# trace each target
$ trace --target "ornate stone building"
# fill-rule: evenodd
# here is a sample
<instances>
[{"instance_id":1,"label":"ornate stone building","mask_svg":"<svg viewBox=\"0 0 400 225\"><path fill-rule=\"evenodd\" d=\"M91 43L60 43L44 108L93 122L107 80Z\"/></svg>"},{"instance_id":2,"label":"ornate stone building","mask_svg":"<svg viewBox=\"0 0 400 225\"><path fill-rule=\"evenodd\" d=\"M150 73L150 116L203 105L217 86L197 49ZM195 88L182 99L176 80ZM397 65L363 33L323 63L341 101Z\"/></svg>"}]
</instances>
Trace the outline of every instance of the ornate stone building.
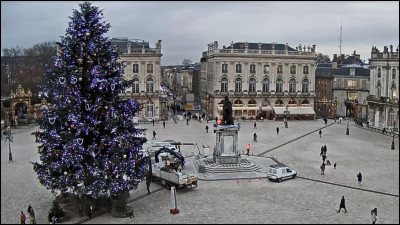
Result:
<instances>
[{"instance_id":1,"label":"ornate stone building","mask_svg":"<svg viewBox=\"0 0 400 225\"><path fill-rule=\"evenodd\" d=\"M218 48L218 42L208 44L208 50L203 53L201 61L201 72L200 95L202 102L202 107L210 118L222 117L222 104L224 96L228 95L233 105L233 114L235 118L255 119L261 117L265 119L282 118L286 117L291 119L306 118L314 119L314 115L315 59L315 45L306 47L300 45L294 49L284 44L251 43L243 42L231 43L229 47Z\"/></svg>"},{"instance_id":2,"label":"ornate stone building","mask_svg":"<svg viewBox=\"0 0 400 225\"><path fill-rule=\"evenodd\" d=\"M125 79L130 80L134 80L132 87L119 94L120 96L126 99L134 99L140 103L143 103L143 108L139 113L140 120L150 120L154 118L157 120L161 119L161 115L166 106L163 105L159 89L161 78L161 40L158 41L155 48L150 48L149 43L144 41L140 42L138 39L118 38L113 38L112 41L113 45L117 46L120 53L119 61L126 66L124 71Z\"/></svg>"},{"instance_id":3,"label":"ornate stone building","mask_svg":"<svg viewBox=\"0 0 400 225\"><path fill-rule=\"evenodd\" d=\"M369 59L371 72L370 77L370 95L368 98L368 117L370 125L382 128L398 130L399 126L399 52L399 45L395 51L393 51L393 46L388 47L385 45L383 51L379 51L376 47L373 47L371 53L371 59Z\"/></svg>"},{"instance_id":4,"label":"ornate stone building","mask_svg":"<svg viewBox=\"0 0 400 225\"><path fill-rule=\"evenodd\" d=\"M341 55L338 59L335 53L334 58L332 63L328 63L318 64L316 70L316 87L315 110L318 116L325 118L332 118L336 116L343 117L348 116L366 122L367 114L367 103L366 101L369 94L369 87L370 71L369 66L364 64L360 59L358 55L347 56Z\"/></svg>"}]
</instances>

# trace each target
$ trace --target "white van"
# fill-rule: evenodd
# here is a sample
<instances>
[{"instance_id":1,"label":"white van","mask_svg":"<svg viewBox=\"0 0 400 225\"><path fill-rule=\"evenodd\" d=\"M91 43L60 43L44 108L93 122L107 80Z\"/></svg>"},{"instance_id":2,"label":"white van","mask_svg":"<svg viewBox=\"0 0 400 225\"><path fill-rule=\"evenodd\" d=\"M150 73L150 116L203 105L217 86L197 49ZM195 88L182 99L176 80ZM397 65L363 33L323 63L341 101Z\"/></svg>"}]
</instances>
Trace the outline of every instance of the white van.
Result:
<instances>
[{"instance_id":1,"label":"white van","mask_svg":"<svg viewBox=\"0 0 400 225\"><path fill-rule=\"evenodd\" d=\"M270 165L268 169L267 178L270 180L274 180L280 182L285 179L295 178L297 174L297 172L283 165Z\"/></svg>"}]
</instances>

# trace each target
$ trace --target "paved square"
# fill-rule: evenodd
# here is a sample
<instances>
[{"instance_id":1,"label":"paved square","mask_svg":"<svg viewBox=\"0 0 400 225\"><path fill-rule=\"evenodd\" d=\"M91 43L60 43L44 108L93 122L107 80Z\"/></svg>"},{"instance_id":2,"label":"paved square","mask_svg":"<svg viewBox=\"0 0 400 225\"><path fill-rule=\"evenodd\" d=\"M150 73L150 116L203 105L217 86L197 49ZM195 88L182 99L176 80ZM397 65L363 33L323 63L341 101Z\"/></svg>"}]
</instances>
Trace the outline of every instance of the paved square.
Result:
<instances>
[{"instance_id":1,"label":"paved square","mask_svg":"<svg viewBox=\"0 0 400 225\"><path fill-rule=\"evenodd\" d=\"M175 215L170 214L170 192L156 183L151 185L152 195L146 195L146 187L142 183L136 191L132 191L129 205L134 208L135 218L115 218L107 213L100 214L89 220L78 217L76 211L69 223L83 222L88 223L262 223L371 223L370 211L374 208L378 208L378 223L399 223L399 141L395 138L395 150L390 150L391 137L356 127L350 121L350 135L345 135L346 123L339 124L329 120L328 126L319 121L289 121L289 128L284 128L283 121L271 121L257 122L257 129L253 128L254 121L241 122L238 147L244 152L247 144L252 144L249 159L266 167L272 161L265 157L274 157L298 172L298 178L280 183L272 182L267 179L236 180L200 181L198 188L191 190L177 190L179 214ZM19 211L26 211L29 203L36 209L38 223L47 223L47 214L54 196L39 183L29 161L39 161L34 136L29 135L35 128L14 129L14 142L11 146L15 162L8 164L8 143L1 142L1 223L19 223ZM192 120L187 127L186 121L168 122L164 130L162 123L150 124L142 124L138 126L149 129L146 133L148 141L152 141L152 129L157 132L157 141L174 140L186 143L197 143L202 153L202 144L209 145L211 154L215 143L215 135L212 130L213 123L209 123L209 134L205 129L206 123ZM325 175L320 175L319 167L322 161L319 155L321 146L326 144L328 149L327 155L332 164L326 168ZM346 206L348 213L337 213L342 194L346 199ZM190 155L198 150L189 144L181 147L183 155ZM358 185L356 176L360 171L363 176L362 184ZM195 169L191 164L195 157L188 157L188 169ZM255 131L258 136L258 142L254 143L252 138ZM322 128L322 139L317 133ZM280 129L279 135L275 132L278 125ZM337 169L332 168L336 161Z\"/></svg>"}]
</instances>

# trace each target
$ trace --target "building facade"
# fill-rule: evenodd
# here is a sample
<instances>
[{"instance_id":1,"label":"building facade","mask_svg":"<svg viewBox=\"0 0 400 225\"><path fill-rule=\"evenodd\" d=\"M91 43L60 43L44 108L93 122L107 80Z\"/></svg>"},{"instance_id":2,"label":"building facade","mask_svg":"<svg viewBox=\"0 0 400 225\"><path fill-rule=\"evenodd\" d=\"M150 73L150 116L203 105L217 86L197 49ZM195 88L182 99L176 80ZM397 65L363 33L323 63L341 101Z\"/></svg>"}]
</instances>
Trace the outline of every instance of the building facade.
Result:
<instances>
[{"instance_id":1,"label":"building facade","mask_svg":"<svg viewBox=\"0 0 400 225\"><path fill-rule=\"evenodd\" d=\"M162 118L162 113L166 110L166 105L162 104L163 101L159 90L161 78L161 39L155 44L156 48L150 48L149 43L144 41L140 42L138 39L118 38L113 38L112 41L113 45L117 47L120 54L119 61L125 66L124 73L124 78L127 80L133 80L134 82L132 86L118 95L125 99L134 99L143 106L139 113L138 117L143 120L149 120L154 119L158 120Z\"/></svg>"},{"instance_id":2,"label":"building facade","mask_svg":"<svg viewBox=\"0 0 400 225\"><path fill-rule=\"evenodd\" d=\"M231 43L229 47L218 48L218 41L208 44L208 50L203 53L201 61L201 71L200 96L202 100L202 107L210 118L222 117L222 106L224 97L228 96L233 105L233 116L237 119L254 119L263 117L264 119L285 118L293 119L306 118L314 119L314 115L315 59L315 45L306 47L300 45L294 49L284 44L249 43L243 42Z\"/></svg>"},{"instance_id":3,"label":"building facade","mask_svg":"<svg viewBox=\"0 0 400 225\"><path fill-rule=\"evenodd\" d=\"M369 59L371 71L370 82L370 95L368 98L368 118L370 124L377 127L396 130L398 133L399 123L399 49L399 45L394 52L392 44L390 47L384 46L383 52L373 46L371 53L371 59Z\"/></svg>"},{"instance_id":4,"label":"building facade","mask_svg":"<svg viewBox=\"0 0 400 225\"><path fill-rule=\"evenodd\" d=\"M359 55L346 56L342 55L338 58L335 53L333 63L318 64L316 70L316 89L315 110L318 116L324 118L345 117L349 117L366 122L367 114L367 98L369 94L369 82L370 72L369 65L365 65L360 59Z\"/></svg>"}]
</instances>

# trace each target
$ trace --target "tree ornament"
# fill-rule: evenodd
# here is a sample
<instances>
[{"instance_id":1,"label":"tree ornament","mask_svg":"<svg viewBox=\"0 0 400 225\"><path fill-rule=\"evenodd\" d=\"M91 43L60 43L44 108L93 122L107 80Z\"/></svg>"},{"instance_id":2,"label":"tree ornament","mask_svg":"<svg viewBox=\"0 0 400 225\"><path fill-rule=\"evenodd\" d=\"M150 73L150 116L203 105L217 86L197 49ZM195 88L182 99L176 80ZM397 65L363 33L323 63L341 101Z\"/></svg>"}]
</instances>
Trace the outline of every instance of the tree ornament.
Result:
<instances>
[{"instance_id":1,"label":"tree ornament","mask_svg":"<svg viewBox=\"0 0 400 225\"><path fill-rule=\"evenodd\" d=\"M79 59L77 60L79 64L82 64L83 63L83 59Z\"/></svg>"},{"instance_id":2,"label":"tree ornament","mask_svg":"<svg viewBox=\"0 0 400 225\"><path fill-rule=\"evenodd\" d=\"M66 176L68 174L65 170L64 175Z\"/></svg>"},{"instance_id":3,"label":"tree ornament","mask_svg":"<svg viewBox=\"0 0 400 225\"><path fill-rule=\"evenodd\" d=\"M123 158L125 158L126 160L127 156L126 153L125 155L124 153Z\"/></svg>"},{"instance_id":4,"label":"tree ornament","mask_svg":"<svg viewBox=\"0 0 400 225\"><path fill-rule=\"evenodd\" d=\"M65 77L60 77L59 80L60 84L64 84L66 80Z\"/></svg>"},{"instance_id":5,"label":"tree ornament","mask_svg":"<svg viewBox=\"0 0 400 225\"><path fill-rule=\"evenodd\" d=\"M86 32L86 36L90 36L90 33L88 32Z\"/></svg>"}]
</instances>

